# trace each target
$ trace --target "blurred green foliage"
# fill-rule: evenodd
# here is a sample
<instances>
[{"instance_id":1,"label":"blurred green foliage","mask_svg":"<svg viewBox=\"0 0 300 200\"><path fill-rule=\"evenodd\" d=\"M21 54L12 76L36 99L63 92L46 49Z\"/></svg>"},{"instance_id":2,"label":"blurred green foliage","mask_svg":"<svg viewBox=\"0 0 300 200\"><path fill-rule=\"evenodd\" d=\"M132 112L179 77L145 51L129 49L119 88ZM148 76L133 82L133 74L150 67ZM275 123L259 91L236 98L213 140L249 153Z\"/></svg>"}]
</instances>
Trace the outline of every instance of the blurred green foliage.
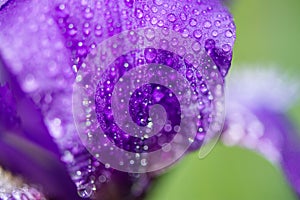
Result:
<instances>
[{"instance_id":1,"label":"blurred green foliage","mask_svg":"<svg viewBox=\"0 0 300 200\"><path fill-rule=\"evenodd\" d=\"M150 191L147 200L249 200L295 200L296 196L289 186L284 176L279 168L274 166L255 152L250 151L236 147L230 148L219 144L205 159L199 160L196 153L189 155L167 173L159 178ZM243 64L252 64L260 66L276 66L281 69L295 79L299 79L300 65L300 20L300 0L232 0L231 10L235 18L235 22L237 27L237 38L234 50L234 56L231 70L235 70ZM292 119L296 122L300 122L300 104L298 103L290 112ZM299 124L295 124L300 128Z\"/></svg>"}]
</instances>

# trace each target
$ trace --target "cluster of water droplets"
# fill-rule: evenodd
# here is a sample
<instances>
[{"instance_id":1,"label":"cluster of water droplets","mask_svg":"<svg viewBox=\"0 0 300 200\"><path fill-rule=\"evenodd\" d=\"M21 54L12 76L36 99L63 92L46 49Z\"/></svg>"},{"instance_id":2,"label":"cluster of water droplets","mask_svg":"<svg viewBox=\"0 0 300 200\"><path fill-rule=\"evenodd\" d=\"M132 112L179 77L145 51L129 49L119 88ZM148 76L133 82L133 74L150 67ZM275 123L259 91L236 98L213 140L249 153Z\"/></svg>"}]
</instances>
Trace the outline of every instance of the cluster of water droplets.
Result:
<instances>
[{"instance_id":1,"label":"cluster of water droplets","mask_svg":"<svg viewBox=\"0 0 300 200\"><path fill-rule=\"evenodd\" d=\"M22 200L27 199L44 200L46 199L42 193L35 188L25 184L21 178L15 177L11 174L0 167L0 178L1 176L0 183L0 199L7 200L7 199L12 200Z\"/></svg>"},{"instance_id":2,"label":"cluster of water droplets","mask_svg":"<svg viewBox=\"0 0 300 200\"><path fill-rule=\"evenodd\" d=\"M195 50L194 45L197 40L182 37L180 33L163 28L156 29L152 28L145 28L132 31L125 31L103 42L93 51L89 55L78 72L74 89L73 100L74 115L82 142L96 158L107 166L126 172L145 172L158 170L169 166L181 157L189 147L193 149L199 148L211 124L215 123L215 129L220 129L222 122L222 110L222 101L223 77L203 47ZM149 107L159 104L164 107L166 114L158 109L154 110L157 115L152 115ZM151 135L152 128L159 131L162 127L162 132L156 135ZM155 129L156 119L160 119L161 123ZM145 128L145 132L139 130L134 124ZM162 120L166 117L166 121Z\"/></svg>"},{"instance_id":3,"label":"cluster of water droplets","mask_svg":"<svg viewBox=\"0 0 300 200\"><path fill-rule=\"evenodd\" d=\"M73 123L70 99L73 90L65 86L73 84L73 75L86 65L86 59L104 40L124 31L140 28L147 28L144 37L149 41L155 41L160 48L140 50L142 58L137 61L146 63L157 62L157 49L169 50L171 46L174 53L180 57L180 62L184 65L179 72L184 75L186 79L192 82L198 79L196 90L200 93L207 93L212 92L203 81L205 75L193 69L205 65L207 58L200 59L195 56L207 52L211 59L211 65L224 76L227 72L231 61L232 47L235 36L233 23L230 15L218 0L172 1L155 0L139 1L133 1L129 0L119 1L57 0L44 5L34 2L37 6L26 7L22 8L22 2L17 2L18 13L28 13L12 22L13 17L8 17L6 30L6 35L13 35L20 39L15 43L4 40L2 46L16 53L4 55L6 61L11 64L10 69L20 82L22 90L30 95L34 101L41 109L45 118L45 124L60 147L63 155L62 159L65 161L73 179L77 186L81 197L89 197L100 185L108 180L112 171L108 165L104 165L88 153L78 141ZM175 31L183 38L192 39L190 44L180 44L177 38L168 38L169 31ZM129 41L136 44L140 40L133 30L127 36ZM164 37L160 38L155 34L155 28L160 28ZM25 52L23 47L29 47ZM88 100L83 104L90 104ZM86 107L87 111L92 109ZM43 65L43 70L39 69ZM30 39L33 36L35 40Z\"/></svg>"},{"instance_id":4,"label":"cluster of water droplets","mask_svg":"<svg viewBox=\"0 0 300 200\"><path fill-rule=\"evenodd\" d=\"M57 5L56 8L57 21L67 39L67 45L73 51L74 70L77 71L83 59L91 49L95 48L102 40L126 30L145 27L153 27L166 28L181 33L183 37L188 37L197 39L200 44L204 45L207 39L211 39L216 43L210 49L213 59L218 61L224 75L227 73L230 63L233 42L235 37L234 29L235 27L229 14L219 1L215 0L210 2L205 0L203 1L192 1L188 0L184 2L170 1L155 1L150 0L144 1L100 1L84 1L80 2L71 0ZM73 10L74 7L81 8Z\"/></svg>"}]
</instances>

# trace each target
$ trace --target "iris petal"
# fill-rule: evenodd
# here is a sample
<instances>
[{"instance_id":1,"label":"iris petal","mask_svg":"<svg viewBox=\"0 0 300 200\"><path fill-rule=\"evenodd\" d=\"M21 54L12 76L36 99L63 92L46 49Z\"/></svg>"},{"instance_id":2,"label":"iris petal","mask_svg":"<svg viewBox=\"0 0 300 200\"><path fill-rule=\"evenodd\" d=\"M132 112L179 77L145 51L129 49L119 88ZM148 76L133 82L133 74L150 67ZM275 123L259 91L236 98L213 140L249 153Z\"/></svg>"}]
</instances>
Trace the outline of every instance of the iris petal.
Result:
<instances>
[{"instance_id":1,"label":"iris petal","mask_svg":"<svg viewBox=\"0 0 300 200\"><path fill-rule=\"evenodd\" d=\"M216 64L221 74L225 77L229 68L232 56L232 48L235 37L235 28L232 17L225 7L217 0L207 1L209 0L185 2L173 1L104 1L48 1L27 0L23 1L9 1L0 12L0 29L4 31L0 32L0 52L5 64L4 67L14 76L22 91L28 95L39 109L44 117L44 122L51 135L59 146L63 155L62 159L66 164L73 180L76 184L82 197L89 197L94 189L100 187L101 183L100 178L109 179L113 173L120 173L106 167L89 154L78 138L73 120L71 103L72 95L72 85L75 79L75 74L80 68L89 53L100 43L106 39L123 31L146 27L163 27L178 32L184 37L190 37L198 41L198 42ZM144 175L140 177L128 178L130 184L138 180L143 179ZM196 44L195 49L199 48Z\"/></svg>"},{"instance_id":2,"label":"iris petal","mask_svg":"<svg viewBox=\"0 0 300 200\"><path fill-rule=\"evenodd\" d=\"M280 166L285 174L291 185L299 195L300 187L299 183L300 177L299 169L300 139L299 134L292 122L287 115L287 111L298 98L298 94L299 88L298 83L291 81L279 72L275 70L267 69L255 68L242 71L238 71L229 78L228 95L228 106L225 127L222 137L223 142L228 145L237 145L257 151L274 164Z\"/></svg>"}]
</instances>

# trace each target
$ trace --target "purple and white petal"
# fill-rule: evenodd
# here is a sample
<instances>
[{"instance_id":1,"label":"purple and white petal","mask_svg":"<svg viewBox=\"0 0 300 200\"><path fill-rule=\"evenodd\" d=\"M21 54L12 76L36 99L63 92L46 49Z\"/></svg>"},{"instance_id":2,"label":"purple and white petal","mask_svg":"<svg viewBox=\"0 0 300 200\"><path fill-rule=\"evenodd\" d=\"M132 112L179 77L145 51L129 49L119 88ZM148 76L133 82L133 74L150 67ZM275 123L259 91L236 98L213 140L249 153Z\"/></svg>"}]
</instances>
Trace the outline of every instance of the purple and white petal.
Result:
<instances>
[{"instance_id":1,"label":"purple and white petal","mask_svg":"<svg viewBox=\"0 0 300 200\"><path fill-rule=\"evenodd\" d=\"M227 112L224 130L222 134L222 141L227 145L238 145L258 152L271 162L282 167L283 170L295 191L300 195L300 173L299 169L300 143L300 137L292 121L287 115L288 111L299 98L299 83L290 79L285 75L275 69L269 69L255 68L251 66L248 69L238 70L229 77L227 100Z\"/></svg>"}]
</instances>

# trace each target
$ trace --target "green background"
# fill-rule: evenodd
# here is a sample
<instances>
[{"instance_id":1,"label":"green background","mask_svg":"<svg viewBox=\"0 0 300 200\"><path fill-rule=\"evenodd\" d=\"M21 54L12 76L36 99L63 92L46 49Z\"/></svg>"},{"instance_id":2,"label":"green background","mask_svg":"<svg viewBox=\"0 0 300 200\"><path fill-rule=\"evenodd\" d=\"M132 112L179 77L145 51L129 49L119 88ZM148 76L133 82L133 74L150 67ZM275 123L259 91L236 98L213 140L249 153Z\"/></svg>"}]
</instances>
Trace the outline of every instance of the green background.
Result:
<instances>
[{"instance_id":1,"label":"green background","mask_svg":"<svg viewBox=\"0 0 300 200\"><path fill-rule=\"evenodd\" d=\"M249 200L292 200L297 199L279 168L274 166L259 155L253 152L237 147L226 147L219 143L216 148L203 160L199 160L196 153L191 154L185 158L178 164L158 179L152 187L146 200ZM237 38L234 50L234 56L231 70L235 70L243 64L252 64L262 66L267 66L274 65L282 69L296 79L299 77L300 61L300 0L232 0L230 8L234 17L237 28ZM289 113L292 119L299 128L300 116L300 103L297 103Z\"/></svg>"}]
</instances>

